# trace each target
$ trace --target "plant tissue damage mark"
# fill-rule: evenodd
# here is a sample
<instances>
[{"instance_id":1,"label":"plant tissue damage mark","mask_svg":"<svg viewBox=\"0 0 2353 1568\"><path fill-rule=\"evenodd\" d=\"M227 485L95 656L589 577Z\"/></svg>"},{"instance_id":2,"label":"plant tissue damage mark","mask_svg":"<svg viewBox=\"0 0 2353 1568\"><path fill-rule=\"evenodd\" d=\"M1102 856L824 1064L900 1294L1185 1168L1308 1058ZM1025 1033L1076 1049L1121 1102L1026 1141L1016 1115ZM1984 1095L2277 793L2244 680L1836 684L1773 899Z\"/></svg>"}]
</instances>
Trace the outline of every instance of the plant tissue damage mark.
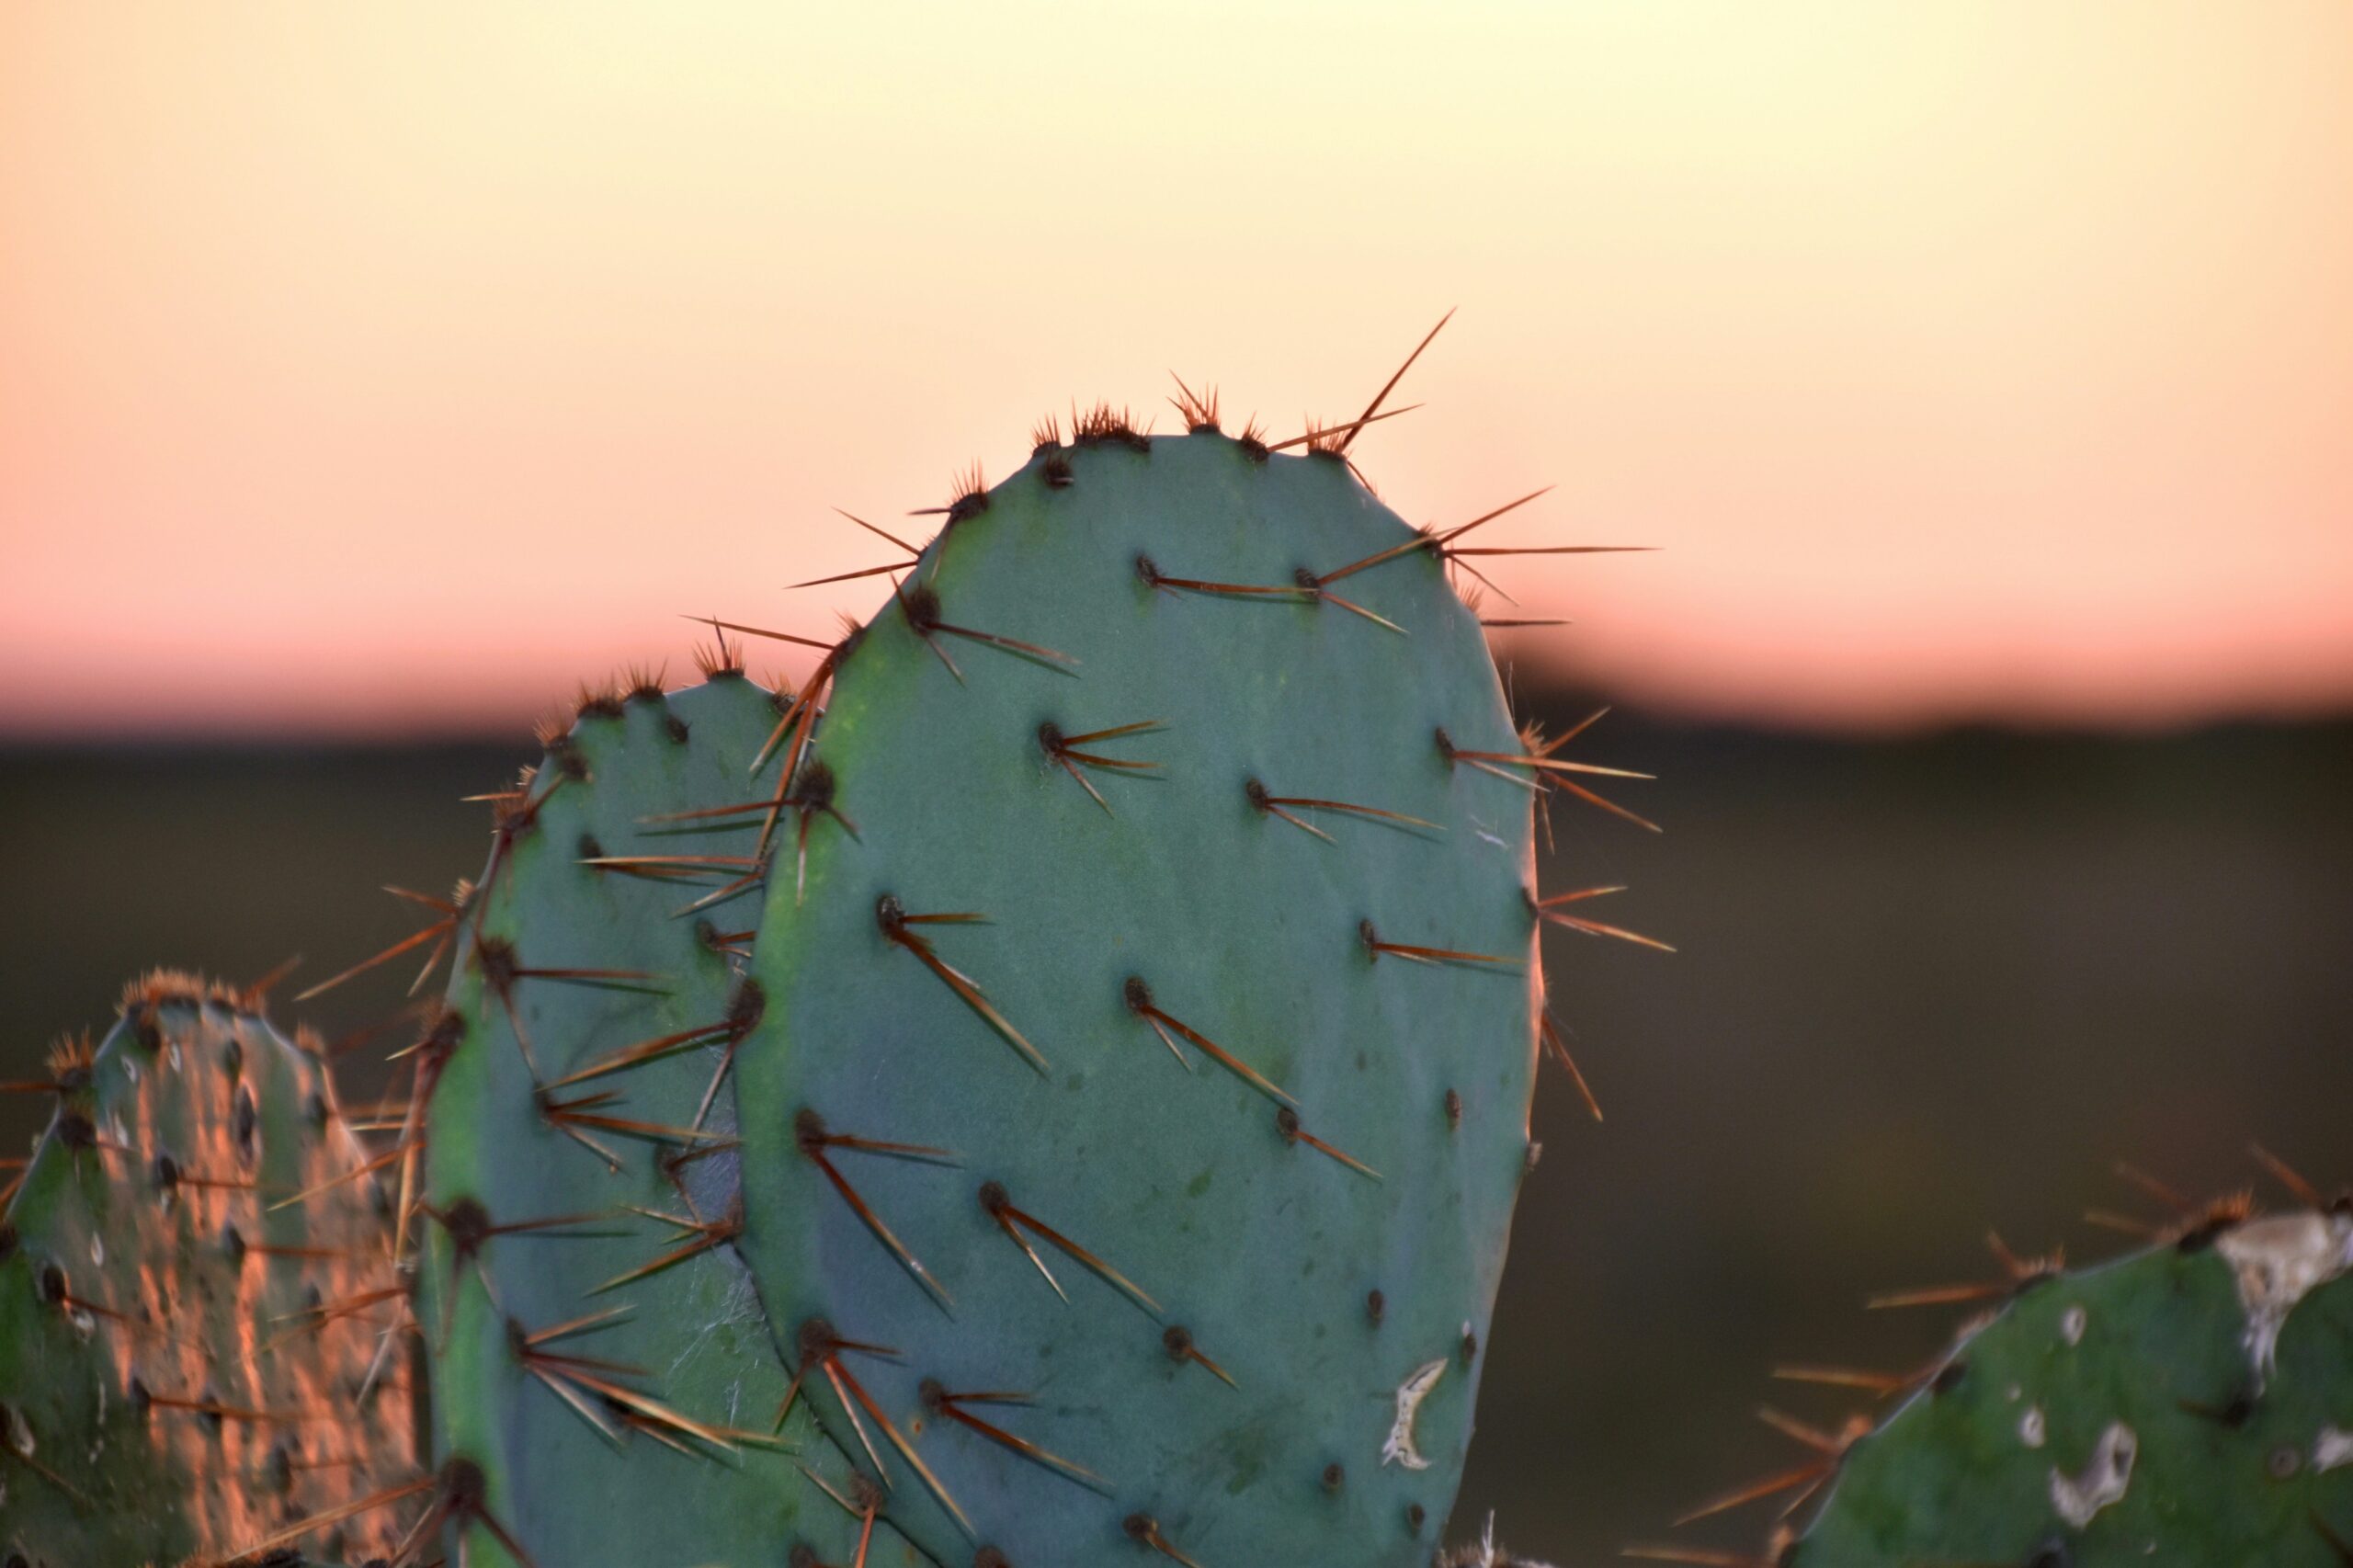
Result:
<instances>
[{"instance_id":1,"label":"plant tissue damage mark","mask_svg":"<svg viewBox=\"0 0 2353 1568\"><path fill-rule=\"evenodd\" d=\"M2018 1428L2020 1441L2029 1449L2040 1449L2046 1440L2047 1420L2041 1408L2038 1405L2029 1407L2021 1417Z\"/></svg>"},{"instance_id":2,"label":"plant tissue damage mark","mask_svg":"<svg viewBox=\"0 0 2353 1568\"><path fill-rule=\"evenodd\" d=\"M2259 1383L2274 1367L2279 1336L2288 1316L2307 1293L2353 1268L2353 1215L2308 1212L2251 1221L2220 1236L2214 1245L2233 1268L2246 1322L2244 1341Z\"/></svg>"},{"instance_id":3,"label":"plant tissue damage mark","mask_svg":"<svg viewBox=\"0 0 2353 1568\"><path fill-rule=\"evenodd\" d=\"M1495 1516L1489 1512L1479 1543L1460 1548L1438 1558L1437 1568L1551 1568L1551 1565L1517 1554L1496 1544L1495 1537Z\"/></svg>"},{"instance_id":4,"label":"plant tissue damage mark","mask_svg":"<svg viewBox=\"0 0 2353 1568\"><path fill-rule=\"evenodd\" d=\"M1449 1362L1443 1358L1426 1363L1408 1377L1395 1391L1395 1418L1381 1454L1383 1467L1394 1462L1410 1471L1429 1469L1430 1461L1420 1453L1415 1444L1414 1428L1419 1407L1443 1377Z\"/></svg>"},{"instance_id":5,"label":"plant tissue damage mark","mask_svg":"<svg viewBox=\"0 0 2353 1568\"><path fill-rule=\"evenodd\" d=\"M2052 1506L2062 1518L2078 1530L2086 1527L2102 1509L2124 1498L2137 1452L2137 1438L2131 1428L2120 1421L2110 1424L2102 1434L2089 1463L2078 1476L2070 1477L2054 1466L2049 1484Z\"/></svg>"}]
</instances>

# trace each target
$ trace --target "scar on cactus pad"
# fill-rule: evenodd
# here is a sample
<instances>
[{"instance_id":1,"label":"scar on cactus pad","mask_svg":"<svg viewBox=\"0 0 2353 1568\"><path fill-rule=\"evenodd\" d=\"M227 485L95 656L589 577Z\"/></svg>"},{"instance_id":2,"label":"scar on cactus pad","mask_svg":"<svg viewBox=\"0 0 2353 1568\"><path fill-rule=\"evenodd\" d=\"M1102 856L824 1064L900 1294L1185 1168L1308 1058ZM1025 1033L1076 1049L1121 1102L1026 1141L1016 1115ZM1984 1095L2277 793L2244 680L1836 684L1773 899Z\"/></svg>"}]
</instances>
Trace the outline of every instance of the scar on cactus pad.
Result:
<instances>
[{"instance_id":1,"label":"scar on cactus pad","mask_svg":"<svg viewBox=\"0 0 2353 1568\"><path fill-rule=\"evenodd\" d=\"M119 1020L96 1050L71 1040L51 1054L48 1080L7 1087L53 1093L57 1108L0 1222L0 1548L10 1563L131 1563L210 1561L285 1542L289 1520L315 1520L311 1534L335 1554L388 1555L398 1534L381 1514L333 1518L347 1498L417 1492L408 1345L395 1331L400 1310L382 1161L368 1156L344 1121L317 1042L283 1037L260 1015L260 994L158 971L125 989Z\"/></svg>"},{"instance_id":2,"label":"scar on cactus pad","mask_svg":"<svg viewBox=\"0 0 2353 1568\"><path fill-rule=\"evenodd\" d=\"M2006 1276L1995 1282L1893 1293L1874 1306L1999 1300L1998 1310L1966 1325L1949 1352L1917 1373L1881 1375L1840 1369L1787 1368L1781 1376L1872 1391L1903 1403L1879 1421L1859 1416L1835 1435L1768 1412L1768 1419L1817 1453L1813 1461L1703 1504L1686 1519L1779 1494L1785 1520L1819 1496L1802 1523L1778 1525L1763 1556L1674 1547L1631 1548L1631 1556L1731 1568L1880 1568L1934 1563L2089 1568L2154 1563L2246 1563L2337 1568L2353 1562L2353 1198L2331 1201L2267 1154L2302 1207L2279 1215L2256 1214L2249 1196L2196 1207L2156 1188L2177 1210L2145 1250L2083 1272L2063 1271L2058 1259L2018 1259L1995 1244Z\"/></svg>"}]
</instances>

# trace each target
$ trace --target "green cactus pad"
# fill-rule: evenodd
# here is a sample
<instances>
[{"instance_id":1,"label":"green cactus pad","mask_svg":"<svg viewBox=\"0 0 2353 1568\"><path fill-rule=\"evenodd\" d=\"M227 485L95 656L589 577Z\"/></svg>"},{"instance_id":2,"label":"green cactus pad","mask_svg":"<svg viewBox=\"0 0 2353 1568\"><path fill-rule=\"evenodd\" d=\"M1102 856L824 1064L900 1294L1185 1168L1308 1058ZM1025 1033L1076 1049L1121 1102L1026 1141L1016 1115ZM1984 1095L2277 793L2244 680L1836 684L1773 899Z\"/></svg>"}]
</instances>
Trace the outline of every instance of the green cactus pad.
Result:
<instances>
[{"instance_id":1,"label":"green cactus pad","mask_svg":"<svg viewBox=\"0 0 2353 1568\"><path fill-rule=\"evenodd\" d=\"M496 850L464 924L430 1098L426 1332L432 1346L438 1453L479 1467L480 1498L450 1519L474 1565L515 1561L499 1533L540 1568L599 1562L657 1568L780 1564L797 1543L825 1562L850 1562L861 1528L860 1483L803 1412L773 1447L763 1446L789 1384L750 1279L731 1244L736 1209L732 1097L710 1091L760 1004L741 979L760 911L759 812L648 822L756 795L749 765L779 716L768 692L731 669L666 698L655 684L591 703L503 812ZM886 1529L869 1551L871 1568L910 1561Z\"/></svg>"},{"instance_id":2,"label":"green cactus pad","mask_svg":"<svg viewBox=\"0 0 2353 1568\"><path fill-rule=\"evenodd\" d=\"M938 1562L1273 1563L1423 1564L1434 1552L1463 1463L1484 1334L1523 1170L1541 987L1534 960L1530 769L1475 758L1522 755L1479 624L1448 585L1446 562L1329 453L1290 458L1211 433L1148 440L1121 432L1040 452L1005 484L961 499L898 596L835 662L834 699L816 733L817 794L838 813L812 819L804 879L775 878L755 962L767 1012L736 1062L748 1257L801 1390L835 1439L890 1482L889 1517ZM1312 592L1307 579L1388 551L1394 557Z\"/></svg>"},{"instance_id":3,"label":"green cactus pad","mask_svg":"<svg viewBox=\"0 0 2353 1568\"><path fill-rule=\"evenodd\" d=\"M2340 1208L2199 1228L2181 1241L2080 1273L2034 1276L1992 1322L1966 1335L1918 1394L1845 1453L1827 1500L1782 1560L1792 1568L1893 1568L1925 1563L2016 1564L2022 1568L2340 1568L2353 1558L2353 1212Z\"/></svg>"},{"instance_id":4,"label":"green cactus pad","mask_svg":"<svg viewBox=\"0 0 2353 1568\"><path fill-rule=\"evenodd\" d=\"M70 1050L51 1059L60 1106L0 1226L0 1554L10 1562L106 1568L222 1559L295 1534L291 1528L357 1495L395 1488L415 1478L412 1406L383 1190L364 1170L369 1157L342 1121L324 1062L273 1028L248 996L181 976L157 973L127 990L122 1018L93 1054ZM381 1510L321 1527L305 1544L358 1559L389 1551L398 1520Z\"/></svg>"}]
</instances>

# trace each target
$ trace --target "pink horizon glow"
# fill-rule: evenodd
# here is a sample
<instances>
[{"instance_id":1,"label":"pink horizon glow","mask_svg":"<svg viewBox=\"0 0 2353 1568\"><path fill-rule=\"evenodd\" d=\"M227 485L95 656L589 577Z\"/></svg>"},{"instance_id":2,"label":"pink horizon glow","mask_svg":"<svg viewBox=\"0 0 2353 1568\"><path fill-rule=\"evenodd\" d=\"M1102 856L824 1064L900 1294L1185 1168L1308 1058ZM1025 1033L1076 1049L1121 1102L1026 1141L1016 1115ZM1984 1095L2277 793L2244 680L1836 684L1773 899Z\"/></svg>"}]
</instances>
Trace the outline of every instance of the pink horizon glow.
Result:
<instances>
[{"instance_id":1,"label":"pink horizon glow","mask_svg":"<svg viewBox=\"0 0 2353 1568\"><path fill-rule=\"evenodd\" d=\"M2345 713L2353 704L2353 14L2333 4L2238 7L1658 4L1403 6L1199 6L1144 24L1062 5L891 4L824 17L767 6L156 6L96 0L0 16L0 736L416 734L509 729L626 663L691 674L692 613L819 634L881 597L872 583L786 594L784 585L885 559L833 506L897 530L976 456L993 479L1018 466L1035 415L1106 396L1172 427L1170 368L1283 434L1354 414L1446 306L1462 308L1397 394L1427 406L1364 433L1356 455L1409 522L1458 521L1549 481L1560 488L1495 528L1498 543L1647 543L1658 553L1495 562L1523 611L1576 624L1502 644L1524 683L1551 676L1670 713L1869 730L1964 719L2133 726ZM755 644L754 669L798 676L802 652Z\"/></svg>"}]
</instances>

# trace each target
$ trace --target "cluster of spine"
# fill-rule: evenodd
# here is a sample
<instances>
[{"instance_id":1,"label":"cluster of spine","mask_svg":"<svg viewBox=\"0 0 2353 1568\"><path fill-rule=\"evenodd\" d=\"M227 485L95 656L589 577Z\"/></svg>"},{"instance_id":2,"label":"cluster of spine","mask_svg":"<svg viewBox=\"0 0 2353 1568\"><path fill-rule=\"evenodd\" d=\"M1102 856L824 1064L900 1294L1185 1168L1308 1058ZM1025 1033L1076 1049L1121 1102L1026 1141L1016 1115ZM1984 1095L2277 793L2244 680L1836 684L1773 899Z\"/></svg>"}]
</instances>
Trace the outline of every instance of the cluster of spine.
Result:
<instances>
[{"instance_id":1,"label":"cluster of spine","mask_svg":"<svg viewBox=\"0 0 2353 1568\"><path fill-rule=\"evenodd\" d=\"M1460 1472L1512 1204L1537 1155L1527 1117L1540 1050L1569 1062L1546 1010L1537 937L1546 924L1645 942L1577 908L1602 887L1540 896L1533 880L1537 806L1556 791L1649 826L1590 788L1601 768L1512 723L1484 638L1483 624L1451 579L1511 549L1462 539L1534 496L1441 531L1407 528L1361 484L1346 453L1362 418L1280 444L1220 430L1214 399L1183 393L1188 435L1154 438L1106 406L1046 426L1029 463L1000 486L963 485L937 538L882 568L892 590L874 619L831 644L723 621L701 685L669 692L654 676L585 694L539 766L496 795L490 863L412 936L330 983L408 953L451 959L448 991L404 1051L411 1094L379 1123L390 1142L310 1174L313 1202L381 1192L380 1287L324 1296L325 1323L367 1343L357 1390L391 1386L413 1348L431 1375L429 1454L376 1440L327 1495L239 1505L199 1538L137 1552L89 1529L88 1494L40 1470L66 1561L328 1557L550 1568L587 1561L805 1568L1165 1561L1197 1568L1279 1561L1416 1568L1434 1560ZM822 648L798 693L746 679L728 631ZM269 1410L206 1392L186 1407L211 1428ZM184 1256L150 1270L171 1291L197 1271Z\"/></svg>"},{"instance_id":2,"label":"cluster of spine","mask_svg":"<svg viewBox=\"0 0 2353 1568\"><path fill-rule=\"evenodd\" d=\"M1995 1249L2005 1267L2000 1280L1889 1294L1874 1305L1998 1301L1963 1326L1946 1353L1915 1373L1881 1375L1844 1369L1792 1368L1784 1376L1872 1390L1895 1408L1828 1432L1775 1415L1775 1423L1815 1452L1809 1462L1705 1504L1689 1519L1766 1497L1782 1497L1781 1517L1761 1556L1677 1547L1639 1547L1632 1556L1725 1568L1887 1568L1923 1563L1986 1564L1997 1568L2132 1568L2152 1563L2341 1568L2353 1561L2353 1197L2329 1200L2275 1162L2302 1206L2284 1214L2258 1215L2246 1197L2180 1210L2145 1249L2085 1271Z\"/></svg>"},{"instance_id":3,"label":"cluster of spine","mask_svg":"<svg viewBox=\"0 0 2353 1568\"><path fill-rule=\"evenodd\" d=\"M6 1087L55 1096L56 1109L0 1221L0 1561L16 1565L205 1563L290 1552L304 1536L333 1555L366 1559L398 1551L392 1522L378 1510L345 1511L349 1499L415 1494L416 1423L408 1343L397 1331L406 1288L394 1270L389 1191L343 1118L316 1041L283 1038L260 1013L257 994L158 972L127 989L119 1022L97 1047L70 1040L51 1053L48 1078Z\"/></svg>"}]
</instances>

